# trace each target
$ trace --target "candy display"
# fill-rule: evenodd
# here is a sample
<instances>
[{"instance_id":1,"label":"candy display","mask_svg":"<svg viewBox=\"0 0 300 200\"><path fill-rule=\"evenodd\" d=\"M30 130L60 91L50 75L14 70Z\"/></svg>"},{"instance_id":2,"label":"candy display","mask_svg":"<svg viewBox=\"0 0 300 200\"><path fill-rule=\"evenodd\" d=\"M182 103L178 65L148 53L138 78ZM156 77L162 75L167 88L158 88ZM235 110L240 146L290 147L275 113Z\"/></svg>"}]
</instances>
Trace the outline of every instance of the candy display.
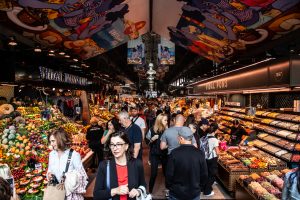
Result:
<instances>
[{"instance_id":1,"label":"candy display","mask_svg":"<svg viewBox=\"0 0 300 200\"><path fill-rule=\"evenodd\" d=\"M284 175L290 171L292 171L289 169L285 169L281 171L277 170L269 172L261 172L260 174L254 173L253 173L249 175L241 175L239 178L239 182L243 184L240 186L248 188L251 193L258 199L265 199L276 200L281 199L283 186L284 182Z\"/></svg>"}]
</instances>

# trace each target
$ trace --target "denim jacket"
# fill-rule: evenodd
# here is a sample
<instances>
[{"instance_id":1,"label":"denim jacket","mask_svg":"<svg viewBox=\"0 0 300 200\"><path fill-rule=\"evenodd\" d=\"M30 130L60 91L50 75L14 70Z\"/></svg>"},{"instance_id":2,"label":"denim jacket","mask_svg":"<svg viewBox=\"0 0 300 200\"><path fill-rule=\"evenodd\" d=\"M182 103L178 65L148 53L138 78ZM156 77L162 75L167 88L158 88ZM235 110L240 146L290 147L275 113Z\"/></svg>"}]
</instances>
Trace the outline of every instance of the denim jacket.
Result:
<instances>
[{"instance_id":1,"label":"denim jacket","mask_svg":"<svg viewBox=\"0 0 300 200\"><path fill-rule=\"evenodd\" d=\"M282 193L282 200L299 200L300 198L300 194L297 188L297 181L298 183L297 177L295 173L297 173L297 171L295 172L290 172L286 174L284 183L284 187ZM291 185L289 180L292 175L292 185Z\"/></svg>"}]
</instances>

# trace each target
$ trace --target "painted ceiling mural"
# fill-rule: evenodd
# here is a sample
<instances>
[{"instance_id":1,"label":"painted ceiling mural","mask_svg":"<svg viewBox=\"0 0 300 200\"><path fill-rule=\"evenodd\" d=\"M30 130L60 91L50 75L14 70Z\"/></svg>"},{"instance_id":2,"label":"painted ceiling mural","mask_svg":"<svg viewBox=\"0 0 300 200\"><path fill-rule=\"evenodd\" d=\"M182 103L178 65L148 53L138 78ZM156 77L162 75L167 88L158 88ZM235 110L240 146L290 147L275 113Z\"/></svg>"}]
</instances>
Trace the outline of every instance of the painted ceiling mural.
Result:
<instances>
[{"instance_id":1,"label":"painted ceiling mural","mask_svg":"<svg viewBox=\"0 0 300 200\"><path fill-rule=\"evenodd\" d=\"M154 0L153 5L153 31L161 36L170 40L176 44L196 53L208 59L220 62L248 49L252 46L258 47L268 41L275 40L300 27L300 0ZM149 31L149 0L0 0L0 24L16 31L24 36L45 46L58 49L65 48L79 55L84 60L107 51L132 39L136 39L143 34Z\"/></svg>"},{"instance_id":2,"label":"painted ceiling mural","mask_svg":"<svg viewBox=\"0 0 300 200\"><path fill-rule=\"evenodd\" d=\"M154 30L158 33L179 45L213 61L220 62L236 54L240 51L244 51L249 47L255 45L262 45L263 42L277 39L288 33L297 29L300 27L300 9L299 0L177 0L177 4L173 6L175 8L170 10L167 15L172 16L178 16L178 23L174 24L174 20L170 26L170 20L166 20L165 26L162 24L165 18L163 13L157 20L155 18ZM168 28L168 36L162 27L169 27ZM156 2L163 5L167 3L159 0ZM156 5L158 11L162 6ZM180 5L181 9L177 9Z\"/></svg>"},{"instance_id":3,"label":"painted ceiling mural","mask_svg":"<svg viewBox=\"0 0 300 200\"><path fill-rule=\"evenodd\" d=\"M0 22L16 29L23 35L33 40L46 46L55 46L59 48L63 47L70 50L79 55L83 59L87 59L107 51L121 44L125 43L129 40L138 38L142 34L148 31L148 20L149 13L148 0L56 0L17 0L10 3L2 3L6 0L0 0L1 17L6 20Z\"/></svg>"}]
</instances>

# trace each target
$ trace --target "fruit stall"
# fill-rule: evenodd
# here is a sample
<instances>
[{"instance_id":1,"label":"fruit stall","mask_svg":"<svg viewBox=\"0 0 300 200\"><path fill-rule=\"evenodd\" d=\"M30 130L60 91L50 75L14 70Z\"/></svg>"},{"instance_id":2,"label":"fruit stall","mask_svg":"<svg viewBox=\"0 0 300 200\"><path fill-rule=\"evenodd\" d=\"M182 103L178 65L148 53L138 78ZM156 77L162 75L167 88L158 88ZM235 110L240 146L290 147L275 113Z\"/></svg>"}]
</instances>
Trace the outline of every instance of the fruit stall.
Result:
<instances>
[{"instance_id":1,"label":"fruit stall","mask_svg":"<svg viewBox=\"0 0 300 200\"><path fill-rule=\"evenodd\" d=\"M84 167L89 167L93 153L88 147L85 137L87 127L74 123L52 113L52 117L48 120L43 120L41 116L41 110L37 108L18 107L18 111L23 114L13 120L10 118L0 120L0 163L5 163L9 165L15 184L15 189L20 198L25 200L38 199L42 199L43 189L47 183L46 176L49 154L50 150L48 145L47 136L49 132L58 127L62 127L72 138L72 145L71 147L81 155Z\"/></svg>"}]
</instances>

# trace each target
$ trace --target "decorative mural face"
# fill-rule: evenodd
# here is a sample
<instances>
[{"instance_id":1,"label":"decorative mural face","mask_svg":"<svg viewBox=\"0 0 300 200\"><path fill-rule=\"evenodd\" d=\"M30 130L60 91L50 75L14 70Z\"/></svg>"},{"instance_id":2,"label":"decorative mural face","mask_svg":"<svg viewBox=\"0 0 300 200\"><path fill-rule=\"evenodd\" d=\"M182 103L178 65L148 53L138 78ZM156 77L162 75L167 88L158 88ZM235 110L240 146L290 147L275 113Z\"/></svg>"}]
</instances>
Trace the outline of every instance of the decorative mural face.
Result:
<instances>
[{"instance_id":1,"label":"decorative mural face","mask_svg":"<svg viewBox=\"0 0 300 200\"><path fill-rule=\"evenodd\" d=\"M299 28L300 22L300 9L299 4L300 0L178 0L176 1L182 3L181 10L175 9L172 12L178 12L179 19L177 24L166 24L168 27L170 40L181 46L209 59L217 62L221 62L237 52L245 49L252 45L256 45L265 41L277 39L290 32ZM163 27L160 22L154 29L157 33L166 32L159 27ZM159 18L164 19L164 15ZM173 15L169 13L167 15Z\"/></svg>"},{"instance_id":2,"label":"decorative mural face","mask_svg":"<svg viewBox=\"0 0 300 200\"><path fill-rule=\"evenodd\" d=\"M140 3L148 4L148 0L133 0L128 2L124 0L34 0L18 0L12 5L1 5L2 12L6 12L7 18L7 23L18 27L22 34L29 37L34 40L48 46L55 46L60 45L72 50L84 59L100 54L106 51L126 42L131 39L135 39L148 30L146 26L148 19L148 6L140 8ZM135 14L131 14L130 9L134 10ZM139 12L135 12L138 6Z\"/></svg>"}]
</instances>

